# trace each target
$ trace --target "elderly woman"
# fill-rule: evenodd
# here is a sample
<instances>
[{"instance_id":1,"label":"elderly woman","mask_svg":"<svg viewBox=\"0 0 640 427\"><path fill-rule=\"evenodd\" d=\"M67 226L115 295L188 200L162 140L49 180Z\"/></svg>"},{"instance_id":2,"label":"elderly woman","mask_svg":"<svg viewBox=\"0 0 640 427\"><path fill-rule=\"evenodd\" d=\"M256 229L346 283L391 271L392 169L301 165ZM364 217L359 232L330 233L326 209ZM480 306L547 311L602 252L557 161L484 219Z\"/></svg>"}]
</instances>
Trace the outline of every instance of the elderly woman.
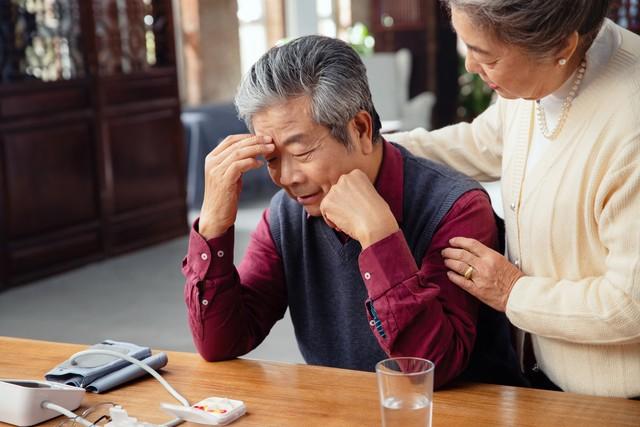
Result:
<instances>
[{"instance_id":1,"label":"elderly woman","mask_svg":"<svg viewBox=\"0 0 640 427\"><path fill-rule=\"evenodd\" d=\"M388 136L417 154L448 165L482 181L501 179L507 239L507 258L472 239L454 238L443 252L451 281L496 309L505 312L513 324L530 335L538 370L562 390L593 395L640 397L640 38L605 18L609 3L605 0L448 0L453 27L468 49L465 65L468 71L479 75L498 95L497 101L470 124L462 123L429 132L422 129Z\"/></svg>"}]
</instances>

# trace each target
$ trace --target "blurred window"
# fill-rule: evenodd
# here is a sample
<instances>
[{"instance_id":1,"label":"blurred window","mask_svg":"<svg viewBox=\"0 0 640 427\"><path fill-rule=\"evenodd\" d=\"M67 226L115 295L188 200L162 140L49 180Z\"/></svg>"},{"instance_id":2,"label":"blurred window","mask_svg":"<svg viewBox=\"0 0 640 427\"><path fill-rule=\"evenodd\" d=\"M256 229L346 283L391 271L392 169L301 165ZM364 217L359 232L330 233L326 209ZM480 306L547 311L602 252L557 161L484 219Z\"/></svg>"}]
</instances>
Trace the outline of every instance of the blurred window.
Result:
<instances>
[{"instance_id":1,"label":"blurred window","mask_svg":"<svg viewBox=\"0 0 640 427\"><path fill-rule=\"evenodd\" d=\"M240 50L241 62L241 70L244 75L251 67L267 49L266 19L265 14L265 5L264 0L238 0L238 10Z\"/></svg>"},{"instance_id":2,"label":"blurred window","mask_svg":"<svg viewBox=\"0 0 640 427\"><path fill-rule=\"evenodd\" d=\"M334 9L333 0L316 0L316 11L318 19L318 34L330 37L336 37L337 33L337 29L336 22L334 15Z\"/></svg>"}]
</instances>

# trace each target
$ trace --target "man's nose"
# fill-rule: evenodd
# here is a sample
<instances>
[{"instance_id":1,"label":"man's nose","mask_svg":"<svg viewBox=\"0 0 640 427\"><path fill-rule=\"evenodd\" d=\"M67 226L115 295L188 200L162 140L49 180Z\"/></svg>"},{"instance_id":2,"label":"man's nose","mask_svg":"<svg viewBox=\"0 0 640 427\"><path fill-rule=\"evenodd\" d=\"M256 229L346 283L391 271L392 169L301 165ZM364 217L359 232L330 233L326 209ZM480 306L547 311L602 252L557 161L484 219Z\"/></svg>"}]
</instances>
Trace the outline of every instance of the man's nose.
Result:
<instances>
[{"instance_id":1,"label":"man's nose","mask_svg":"<svg viewBox=\"0 0 640 427\"><path fill-rule=\"evenodd\" d=\"M280 185L284 187L291 186L299 181L299 174L293 160L286 157L284 155L280 162L279 175L278 180Z\"/></svg>"}]
</instances>

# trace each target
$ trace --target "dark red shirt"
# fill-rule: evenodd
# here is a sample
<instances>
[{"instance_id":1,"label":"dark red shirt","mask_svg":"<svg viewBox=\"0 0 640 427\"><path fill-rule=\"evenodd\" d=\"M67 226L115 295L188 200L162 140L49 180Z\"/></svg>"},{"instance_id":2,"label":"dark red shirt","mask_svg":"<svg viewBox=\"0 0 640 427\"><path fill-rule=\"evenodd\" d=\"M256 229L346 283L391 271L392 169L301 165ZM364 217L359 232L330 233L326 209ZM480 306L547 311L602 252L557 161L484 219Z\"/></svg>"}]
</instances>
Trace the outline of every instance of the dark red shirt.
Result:
<instances>
[{"instance_id":1,"label":"dark red shirt","mask_svg":"<svg viewBox=\"0 0 640 427\"><path fill-rule=\"evenodd\" d=\"M462 236L474 238L491 247L497 244L497 232L489 198L483 191L475 190L461 195L441 221L418 268L401 230L363 250L359 257L359 267L370 299L374 303L386 337L381 337L369 313L370 326L382 349L391 356L419 356L436 363L435 387L440 386L460 374L467 365L476 336L477 300L448 280L441 253L451 237ZM234 227L221 236L207 241L197 232L197 220L190 234L188 253L183 262L183 272L186 278L185 295L191 329L197 349L207 361L222 360L246 354L262 342L276 321L282 318L287 306L286 288L282 262L271 237L266 209L256 229L252 234L246 253L237 270L233 265ZM389 205L397 221L401 223L403 215L403 168L401 155L395 147L385 142L385 151L375 188Z\"/></svg>"}]
</instances>

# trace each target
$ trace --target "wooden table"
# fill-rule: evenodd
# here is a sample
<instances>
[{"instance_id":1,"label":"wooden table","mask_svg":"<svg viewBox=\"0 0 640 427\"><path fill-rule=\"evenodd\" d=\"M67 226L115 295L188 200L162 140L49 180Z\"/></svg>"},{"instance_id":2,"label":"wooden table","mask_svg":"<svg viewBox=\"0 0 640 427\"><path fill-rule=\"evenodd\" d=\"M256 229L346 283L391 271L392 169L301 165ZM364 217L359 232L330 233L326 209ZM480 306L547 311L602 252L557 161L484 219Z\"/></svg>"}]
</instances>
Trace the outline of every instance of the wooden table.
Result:
<instances>
[{"instance_id":1,"label":"wooden table","mask_svg":"<svg viewBox=\"0 0 640 427\"><path fill-rule=\"evenodd\" d=\"M231 425L238 427L253 426L380 426L380 417L375 374L371 373L312 366L250 360L236 360L209 364L193 353L167 352L170 361L163 371L164 377L192 403L210 396L223 396L243 400L247 407L247 414ZM617 398L604 398L557 392L481 384L461 384L434 393L434 426L640 426L640 402ZM0 337L0 378L41 379L46 371L86 346ZM149 377L102 395L87 393L83 402L83 408L101 401L112 401L123 405L130 415L145 421L159 423L168 421L171 417L159 409L159 402L176 403L157 381ZM56 419L42 425L57 425L61 419Z\"/></svg>"}]
</instances>

